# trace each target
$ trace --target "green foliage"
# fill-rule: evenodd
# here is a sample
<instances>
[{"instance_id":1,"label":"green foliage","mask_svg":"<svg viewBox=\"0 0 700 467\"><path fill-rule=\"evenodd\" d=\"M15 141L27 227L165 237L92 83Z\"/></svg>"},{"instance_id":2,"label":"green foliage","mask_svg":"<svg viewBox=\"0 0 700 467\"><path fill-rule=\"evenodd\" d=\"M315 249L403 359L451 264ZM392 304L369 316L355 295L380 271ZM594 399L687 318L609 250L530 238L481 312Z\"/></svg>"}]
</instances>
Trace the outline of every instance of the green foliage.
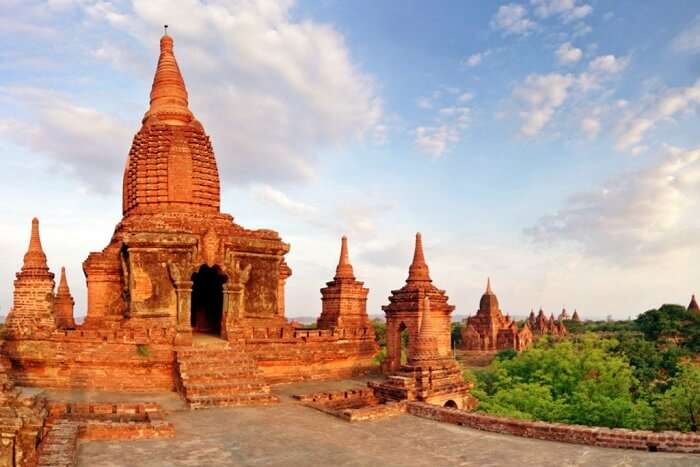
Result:
<instances>
[{"instance_id":1,"label":"green foliage","mask_svg":"<svg viewBox=\"0 0 700 467\"><path fill-rule=\"evenodd\" d=\"M503 349L497 352L495 359L501 361L510 360L516 357L518 353L517 352L517 351L511 348L506 348L508 349Z\"/></svg>"},{"instance_id":2,"label":"green foliage","mask_svg":"<svg viewBox=\"0 0 700 467\"><path fill-rule=\"evenodd\" d=\"M462 327L460 323L451 323L451 345L453 349L458 346L462 343L462 339L461 330Z\"/></svg>"},{"instance_id":3,"label":"green foliage","mask_svg":"<svg viewBox=\"0 0 700 467\"><path fill-rule=\"evenodd\" d=\"M382 346L384 347L381 347L379 352L374 356L373 360L373 364L379 366L383 363L386 358L387 352L386 346Z\"/></svg>"},{"instance_id":4,"label":"green foliage","mask_svg":"<svg viewBox=\"0 0 700 467\"><path fill-rule=\"evenodd\" d=\"M570 320L565 320L564 323L570 334L583 334L592 332L596 333L613 334L628 332L636 332L638 329L635 322L630 320L608 321L594 321L578 322Z\"/></svg>"},{"instance_id":5,"label":"green foliage","mask_svg":"<svg viewBox=\"0 0 700 467\"><path fill-rule=\"evenodd\" d=\"M677 375L673 378L671 387L657 399L656 403L658 415L658 428L666 430L690 431L697 432L700 421L700 368L691 363L681 365Z\"/></svg>"},{"instance_id":6,"label":"green foliage","mask_svg":"<svg viewBox=\"0 0 700 467\"><path fill-rule=\"evenodd\" d=\"M473 394L481 401L480 410L496 414L516 416L522 418L600 426L634 428L650 428L654 422L653 410L645 400L635 400L632 390L638 383L628 362L624 357L614 354L612 349L619 344L614 340L602 340L593 335L586 335L578 339L571 339L558 342L543 339L531 349L509 359L496 359L487 370L477 373L477 385Z\"/></svg>"},{"instance_id":7,"label":"green foliage","mask_svg":"<svg viewBox=\"0 0 700 467\"><path fill-rule=\"evenodd\" d=\"M137 346L137 353L140 357L147 358L150 356L150 351L148 347L144 344L140 344L138 345Z\"/></svg>"},{"instance_id":8,"label":"green foliage","mask_svg":"<svg viewBox=\"0 0 700 467\"><path fill-rule=\"evenodd\" d=\"M377 319L372 320L372 324L374 328L375 334L375 340L380 347L386 347L386 325L385 321Z\"/></svg>"},{"instance_id":9,"label":"green foliage","mask_svg":"<svg viewBox=\"0 0 700 467\"><path fill-rule=\"evenodd\" d=\"M647 340L632 334L628 333L618 336L619 345L615 348L616 353L628 359L633 370L634 375L638 382L637 386L634 390L637 395L650 399L653 394L665 391L670 383L670 379L678 373L680 366L680 360L688 354L686 350L673 343L669 343L662 346L657 342Z\"/></svg>"},{"instance_id":10,"label":"green foliage","mask_svg":"<svg viewBox=\"0 0 700 467\"><path fill-rule=\"evenodd\" d=\"M650 340L671 339L682 337L690 337L694 338L700 324L700 316L680 305L672 305L666 304L657 309L649 310L636 318L635 322L639 330Z\"/></svg>"}]
</instances>

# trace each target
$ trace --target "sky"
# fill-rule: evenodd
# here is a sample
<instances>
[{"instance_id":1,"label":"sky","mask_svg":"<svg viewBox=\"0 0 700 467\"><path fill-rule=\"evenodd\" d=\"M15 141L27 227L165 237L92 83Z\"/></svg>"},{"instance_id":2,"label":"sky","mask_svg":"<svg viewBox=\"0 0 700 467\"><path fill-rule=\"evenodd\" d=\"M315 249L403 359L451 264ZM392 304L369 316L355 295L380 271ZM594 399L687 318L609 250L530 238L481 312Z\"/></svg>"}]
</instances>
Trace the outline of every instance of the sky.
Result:
<instances>
[{"instance_id":1,"label":"sky","mask_svg":"<svg viewBox=\"0 0 700 467\"><path fill-rule=\"evenodd\" d=\"M42 241L52 272L65 265L78 316L85 314L86 292L82 264L89 252L104 249L121 215L121 180L130 144L146 109L164 23L168 25L189 94L190 107L213 141L222 183L222 209L247 228L274 228L292 248L286 259L294 274L287 282L287 316L318 316L321 306L319 289L333 277L343 233L347 235L355 275L369 287L368 313L378 316L391 291L404 285L416 231L421 231L434 284L446 291L458 315L474 314L489 276L504 313L520 317L542 306L546 313L577 309L583 318L628 318L665 303L688 303L691 293L700 292L700 38L700 4L695 1L636 1L530 0L511 2L323 0L319 1L81 0L0 0L0 254L0 315L11 307L13 280L27 247L32 216L40 218Z\"/></svg>"}]
</instances>

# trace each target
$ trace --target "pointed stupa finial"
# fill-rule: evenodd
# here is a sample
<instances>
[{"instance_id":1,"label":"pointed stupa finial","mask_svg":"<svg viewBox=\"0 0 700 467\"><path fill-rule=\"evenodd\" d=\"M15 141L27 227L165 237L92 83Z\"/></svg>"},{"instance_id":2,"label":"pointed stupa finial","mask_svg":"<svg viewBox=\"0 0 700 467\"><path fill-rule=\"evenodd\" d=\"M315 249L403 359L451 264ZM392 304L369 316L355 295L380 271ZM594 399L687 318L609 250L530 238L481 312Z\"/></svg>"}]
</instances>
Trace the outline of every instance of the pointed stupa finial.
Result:
<instances>
[{"instance_id":1,"label":"pointed stupa finial","mask_svg":"<svg viewBox=\"0 0 700 467\"><path fill-rule=\"evenodd\" d=\"M74 300L69 289L66 276L65 267L61 267L61 271L59 285L55 296L54 307L54 316L58 327L63 329L76 327L73 314L74 304Z\"/></svg>"},{"instance_id":2,"label":"pointed stupa finial","mask_svg":"<svg viewBox=\"0 0 700 467\"><path fill-rule=\"evenodd\" d=\"M700 313L700 307L697 302L695 294L692 294L691 301L688 307L688 311L694 311Z\"/></svg>"},{"instance_id":3,"label":"pointed stupa finial","mask_svg":"<svg viewBox=\"0 0 700 467\"><path fill-rule=\"evenodd\" d=\"M491 287L490 278L491 277L487 277L486 294L493 294Z\"/></svg>"},{"instance_id":4,"label":"pointed stupa finial","mask_svg":"<svg viewBox=\"0 0 700 467\"><path fill-rule=\"evenodd\" d=\"M61 267L60 277L58 289L57 290L57 294L65 294L70 295L70 292L66 276L65 267Z\"/></svg>"},{"instance_id":5,"label":"pointed stupa finial","mask_svg":"<svg viewBox=\"0 0 700 467\"><path fill-rule=\"evenodd\" d=\"M27 252L24 257L22 272L48 272L47 259L42 247L39 230L39 221L37 218L33 218L32 223L30 240Z\"/></svg>"},{"instance_id":6,"label":"pointed stupa finial","mask_svg":"<svg viewBox=\"0 0 700 467\"><path fill-rule=\"evenodd\" d=\"M419 231L416 235L415 245L413 261L409 268L409 275L407 281L409 282L424 281L431 281L428 267L424 257L421 233Z\"/></svg>"},{"instance_id":7,"label":"pointed stupa finial","mask_svg":"<svg viewBox=\"0 0 700 467\"><path fill-rule=\"evenodd\" d=\"M419 329L417 338L412 352L409 356L409 362L415 362L434 358L438 355L436 336L437 331L435 328L431 311L430 297L426 295L422 300L423 304Z\"/></svg>"},{"instance_id":8,"label":"pointed stupa finial","mask_svg":"<svg viewBox=\"0 0 700 467\"><path fill-rule=\"evenodd\" d=\"M164 25L164 34L160 40L160 54L150 94L150 107L143 120L155 116L161 121L173 124L183 124L192 120L193 116L188 107L188 94L177 62L173 51L174 43L172 37L167 34L167 25Z\"/></svg>"},{"instance_id":9,"label":"pointed stupa finial","mask_svg":"<svg viewBox=\"0 0 700 467\"><path fill-rule=\"evenodd\" d=\"M354 274L353 268L350 262L349 258L347 238L344 234L341 239L341 250L340 255L339 262L336 269L336 274L334 279L355 279Z\"/></svg>"}]
</instances>

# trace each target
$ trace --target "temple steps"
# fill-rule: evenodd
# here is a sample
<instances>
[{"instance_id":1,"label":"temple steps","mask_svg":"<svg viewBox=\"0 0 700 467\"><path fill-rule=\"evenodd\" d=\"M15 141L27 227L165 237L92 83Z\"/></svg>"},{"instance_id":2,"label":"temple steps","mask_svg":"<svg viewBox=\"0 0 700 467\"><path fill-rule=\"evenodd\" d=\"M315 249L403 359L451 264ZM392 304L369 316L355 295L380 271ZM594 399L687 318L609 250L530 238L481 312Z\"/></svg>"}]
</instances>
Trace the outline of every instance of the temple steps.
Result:
<instances>
[{"instance_id":1,"label":"temple steps","mask_svg":"<svg viewBox=\"0 0 700 467\"><path fill-rule=\"evenodd\" d=\"M270 389L262 377L257 367L255 360L246 354L244 349L230 347L227 343L221 346L213 347L203 346L177 350L177 367L179 374L180 391L190 408L195 409L219 406L265 405L275 403L279 401L278 397L270 393Z\"/></svg>"},{"instance_id":2,"label":"temple steps","mask_svg":"<svg viewBox=\"0 0 700 467\"><path fill-rule=\"evenodd\" d=\"M235 396L194 396L187 402L191 409L196 409L214 407L230 407L256 405L269 405L279 403L279 398L272 394L267 394L249 393L247 394L239 394Z\"/></svg>"}]
</instances>

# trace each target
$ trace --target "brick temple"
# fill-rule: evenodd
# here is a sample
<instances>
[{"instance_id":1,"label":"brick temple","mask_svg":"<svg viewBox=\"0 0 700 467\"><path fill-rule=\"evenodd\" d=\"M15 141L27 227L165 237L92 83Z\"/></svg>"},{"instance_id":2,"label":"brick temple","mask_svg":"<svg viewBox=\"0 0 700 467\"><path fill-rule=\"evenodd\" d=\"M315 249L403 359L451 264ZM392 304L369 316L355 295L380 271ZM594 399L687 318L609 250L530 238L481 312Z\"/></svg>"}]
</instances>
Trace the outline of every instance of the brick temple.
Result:
<instances>
[{"instance_id":1,"label":"brick temple","mask_svg":"<svg viewBox=\"0 0 700 467\"><path fill-rule=\"evenodd\" d=\"M477 403L469 393L471 385L465 383L460 366L454 358L451 347L451 315L455 307L449 304L446 292L433 285L424 255L421 233L416 233L414 255L405 284L402 288L392 291L388 305L382 307L386 315L387 352L383 367L388 379L384 383L370 385L378 399L383 402L413 400L459 408L473 408ZM406 349L406 362L402 362L401 334L405 329L408 334L408 345Z\"/></svg>"},{"instance_id":2,"label":"brick temple","mask_svg":"<svg viewBox=\"0 0 700 467\"><path fill-rule=\"evenodd\" d=\"M355 278L348 256L347 239L343 238L339 263L335 277L322 291L322 310L316 330L302 329L285 319L284 285L292 273L284 258L290 248L273 229L248 230L220 211L220 178L210 137L188 107L188 93L173 51L173 39L167 34L160 39L160 54L150 95L150 104L129 150L123 180L122 217L105 249L90 253L82 265L87 283L87 313L83 325L75 322L68 277L62 269L58 289L41 244L39 220L33 219L28 250L14 284L14 304L6 320L6 340L2 348L11 362L11 379L23 386L131 391L179 390L192 407L275 402L268 384L316 378L343 378L370 371L378 348L366 309L367 289Z\"/></svg>"},{"instance_id":3,"label":"brick temple","mask_svg":"<svg viewBox=\"0 0 700 467\"><path fill-rule=\"evenodd\" d=\"M490 352L506 349L521 351L530 346L534 340L545 335L562 336L568 334L562 316L567 316L565 308L557 321L552 315L548 319L541 309L536 317L532 310L529 317L519 328L515 321L508 315L504 315L500 309L498 299L491 287L490 279L488 279L486 289L480 300L479 308L475 315L465 319L460 331L462 339L461 349L467 351Z\"/></svg>"}]
</instances>

